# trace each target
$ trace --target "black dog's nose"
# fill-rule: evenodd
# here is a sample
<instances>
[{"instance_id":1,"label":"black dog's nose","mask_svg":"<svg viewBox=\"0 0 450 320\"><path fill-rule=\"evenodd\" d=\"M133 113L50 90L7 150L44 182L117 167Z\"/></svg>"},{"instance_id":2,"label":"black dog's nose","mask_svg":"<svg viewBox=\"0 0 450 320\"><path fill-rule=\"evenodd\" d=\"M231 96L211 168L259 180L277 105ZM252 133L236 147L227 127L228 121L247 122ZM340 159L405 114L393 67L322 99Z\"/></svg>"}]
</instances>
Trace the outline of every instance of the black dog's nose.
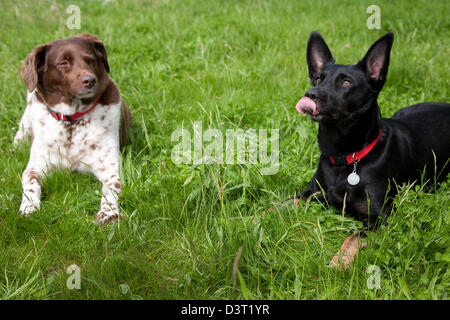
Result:
<instances>
[{"instance_id":1,"label":"black dog's nose","mask_svg":"<svg viewBox=\"0 0 450 320\"><path fill-rule=\"evenodd\" d=\"M313 100L314 101L318 100L317 99L317 93L315 89L316 88L313 88L309 90L305 93L305 96Z\"/></svg>"},{"instance_id":2,"label":"black dog's nose","mask_svg":"<svg viewBox=\"0 0 450 320\"><path fill-rule=\"evenodd\" d=\"M94 86L96 82L96 78L92 75L88 74L86 74L81 77L81 83L82 83L84 87L89 89L93 87Z\"/></svg>"}]
</instances>

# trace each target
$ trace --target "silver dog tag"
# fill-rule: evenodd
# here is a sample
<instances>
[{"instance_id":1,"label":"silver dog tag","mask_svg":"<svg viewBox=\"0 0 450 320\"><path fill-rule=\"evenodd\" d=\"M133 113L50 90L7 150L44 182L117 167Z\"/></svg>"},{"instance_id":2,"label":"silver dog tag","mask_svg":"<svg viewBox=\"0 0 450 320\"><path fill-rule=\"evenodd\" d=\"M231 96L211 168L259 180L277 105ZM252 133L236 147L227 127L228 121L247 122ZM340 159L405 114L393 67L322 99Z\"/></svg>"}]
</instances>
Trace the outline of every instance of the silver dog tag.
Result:
<instances>
[{"instance_id":1,"label":"silver dog tag","mask_svg":"<svg viewBox=\"0 0 450 320\"><path fill-rule=\"evenodd\" d=\"M355 161L355 153L353 153L353 160L354 168L352 172L347 178L348 183L353 186L358 184L360 181L360 177L356 172L357 165L359 161Z\"/></svg>"},{"instance_id":2,"label":"silver dog tag","mask_svg":"<svg viewBox=\"0 0 450 320\"><path fill-rule=\"evenodd\" d=\"M349 184L355 186L353 185L357 185L360 181L360 178L358 174L356 172L352 172L348 177L347 180Z\"/></svg>"}]
</instances>

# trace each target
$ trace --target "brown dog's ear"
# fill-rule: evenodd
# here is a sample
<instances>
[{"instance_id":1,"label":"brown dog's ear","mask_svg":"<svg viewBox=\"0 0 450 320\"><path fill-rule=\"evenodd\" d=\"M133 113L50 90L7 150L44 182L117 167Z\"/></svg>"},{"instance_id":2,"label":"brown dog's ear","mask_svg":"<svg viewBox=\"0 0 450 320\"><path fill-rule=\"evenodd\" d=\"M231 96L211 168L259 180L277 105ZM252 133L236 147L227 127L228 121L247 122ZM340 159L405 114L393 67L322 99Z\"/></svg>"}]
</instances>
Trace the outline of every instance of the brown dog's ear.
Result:
<instances>
[{"instance_id":1,"label":"brown dog's ear","mask_svg":"<svg viewBox=\"0 0 450 320\"><path fill-rule=\"evenodd\" d=\"M21 75L27 87L29 92L32 92L36 88L38 81L38 77L39 73L45 64L45 55L48 44L38 46L27 56L25 61L22 67Z\"/></svg>"},{"instance_id":2,"label":"brown dog's ear","mask_svg":"<svg viewBox=\"0 0 450 320\"><path fill-rule=\"evenodd\" d=\"M88 40L93 46L95 50L98 57L103 63L108 74L110 70L106 52L103 42L100 40L94 35L89 34L87 33L83 33L85 34L80 34L75 37L77 37Z\"/></svg>"},{"instance_id":3,"label":"brown dog's ear","mask_svg":"<svg viewBox=\"0 0 450 320\"><path fill-rule=\"evenodd\" d=\"M93 41L93 45L99 57L103 62L104 65L107 72L108 74L110 71L109 64L108 62L106 50L102 41L98 40L94 40L96 41Z\"/></svg>"}]
</instances>

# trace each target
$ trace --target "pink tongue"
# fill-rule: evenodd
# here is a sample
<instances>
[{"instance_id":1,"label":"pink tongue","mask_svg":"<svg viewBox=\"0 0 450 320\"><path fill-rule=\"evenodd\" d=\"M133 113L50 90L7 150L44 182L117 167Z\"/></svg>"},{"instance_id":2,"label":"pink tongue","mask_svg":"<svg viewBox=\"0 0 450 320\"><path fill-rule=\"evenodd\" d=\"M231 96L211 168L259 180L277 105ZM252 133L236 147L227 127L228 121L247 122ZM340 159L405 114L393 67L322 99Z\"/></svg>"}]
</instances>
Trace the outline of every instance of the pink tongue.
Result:
<instances>
[{"instance_id":1,"label":"pink tongue","mask_svg":"<svg viewBox=\"0 0 450 320\"><path fill-rule=\"evenodd\" d=\"M296 106L297 111L302 114L307 113L315 115L317 115L317 111L316 104L313 100L307 97L302 97L299 101Z\"/></svg>"}]
</instances>

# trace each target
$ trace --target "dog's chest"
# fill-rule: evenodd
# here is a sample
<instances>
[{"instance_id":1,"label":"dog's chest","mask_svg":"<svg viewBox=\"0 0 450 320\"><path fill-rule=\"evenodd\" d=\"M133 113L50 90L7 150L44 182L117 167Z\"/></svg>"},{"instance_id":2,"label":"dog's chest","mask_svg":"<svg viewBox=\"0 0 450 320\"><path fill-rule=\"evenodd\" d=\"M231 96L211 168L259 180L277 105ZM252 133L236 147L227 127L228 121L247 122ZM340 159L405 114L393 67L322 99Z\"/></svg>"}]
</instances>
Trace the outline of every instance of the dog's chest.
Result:
<instances>
[{"instance_id":1,"label":"dog's chest","mask_svg":"<svg viewBox=\"0 0 450 320\"><path fill-rule=\"evenodd\" d=\"M351 207L354 202L360 202L361 198L364 200L364 176L360 176L361 180L357 185L351 185L348 180L349 175L353 172L353 168L352 164L347 166L331 167L324 172L324 186L326 190L327 199L330 204L338 208L342 208L344 205L344 201L346 202L345 207ZM358 209L360 206L358 203Z\"/></svg>"},{"instance_id":2,"label":"dog's chest","mask_svg":"<svg viewBox=\"0 0 450 320\"><path fill-rule=\"evenodd\" d=\"M48 113L43 112L34 120L33 130L35 134L35 138L33 145L35 152L41 153L47 160L52 165L59 167L68 167L74 170L86 171L91 163L101 157L102 150L106 150L115 146L118 141L118 130L120 113L116 109L120 109L120 105L111 105L107 106L98 106L91 112L72 122L59 121L52 118ZM86 166L86 170L82 169Z\"/></svg>"}]
</instances>

